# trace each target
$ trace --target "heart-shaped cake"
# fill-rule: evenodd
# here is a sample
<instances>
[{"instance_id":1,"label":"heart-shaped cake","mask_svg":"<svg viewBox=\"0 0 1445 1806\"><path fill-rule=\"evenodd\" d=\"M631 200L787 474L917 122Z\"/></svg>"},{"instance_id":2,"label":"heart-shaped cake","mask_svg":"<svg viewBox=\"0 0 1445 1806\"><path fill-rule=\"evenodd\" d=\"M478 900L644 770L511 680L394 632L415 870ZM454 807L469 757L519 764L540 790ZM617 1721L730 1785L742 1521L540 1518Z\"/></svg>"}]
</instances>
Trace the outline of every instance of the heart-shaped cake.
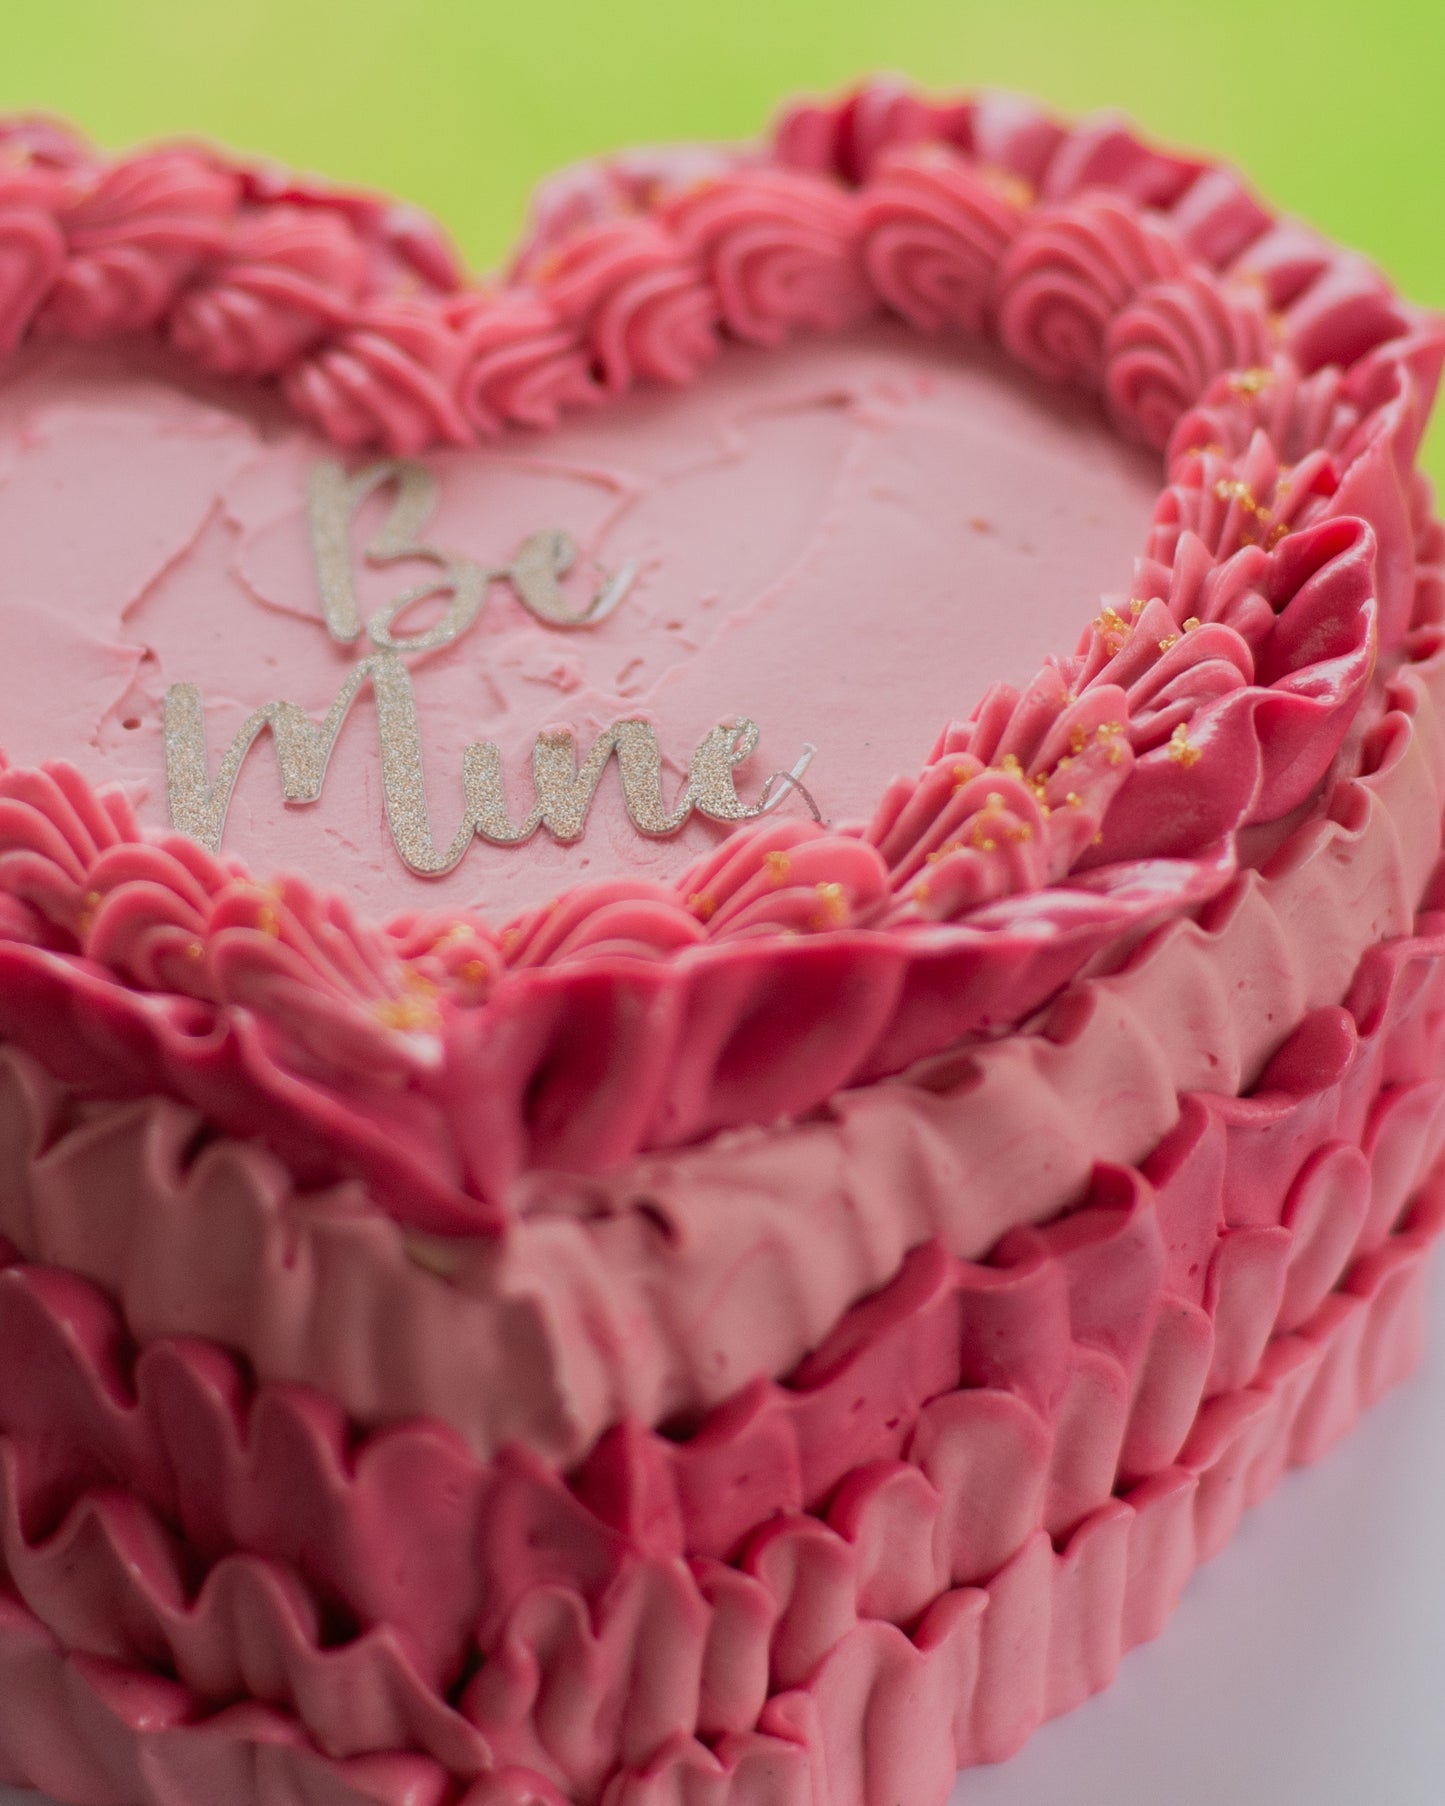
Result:
<instances>
[{"instance_id":1,"label":"heart-shaped cake","mask_svg":"<svg viewBox=\"0 0 1445 1806\"><path fill-rule=\"evenodd\" d=\"M996 95L941 103L881 85L786 113L768 143L619 156L547 184L505 278L468 284L438 232L406 209L187 146L107 161L55 126L0 126L0 745L0 1319L5 1593L0 1598L0 1774L87 1806L925 1806L1109 1679L1284 1466L1317 1456L1419 1353L1422 1262L1441 1223L1445 541L1415 459L1445 352L1445 332L1363 260L1268 210L1230 170Z\"/></svg>"}]
</instances>

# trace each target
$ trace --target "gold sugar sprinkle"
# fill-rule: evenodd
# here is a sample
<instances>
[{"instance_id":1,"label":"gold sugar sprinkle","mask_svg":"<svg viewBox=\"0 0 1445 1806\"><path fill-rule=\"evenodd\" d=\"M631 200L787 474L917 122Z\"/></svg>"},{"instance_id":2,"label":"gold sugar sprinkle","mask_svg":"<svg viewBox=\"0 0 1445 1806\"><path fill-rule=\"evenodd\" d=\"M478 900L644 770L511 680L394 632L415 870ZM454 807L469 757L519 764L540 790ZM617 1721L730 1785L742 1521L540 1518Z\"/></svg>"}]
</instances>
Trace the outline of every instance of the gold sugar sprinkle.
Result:
<instances>
[{"instance_id":1,"label":"gold sugar sprinkle","mask_svg":"<svg viewBox=\"0 0 1445 1806\"><path fill-rule=\"evenodd\" d=\"M1190 616L1183 623L1183 630L1186 634L1194 631L1201 625L1200 618L1196 616Z\"/></svg>"},{"instance_id":2,"label":"gold sugar sprinkle","mask_svg":"<svg viewBox=\"0 0 1445 1806\"><path fill-rule=\"evenodd\" d=\"M1189 743L1186 724L1181 723L1174 729L1168 748L1169 758L1186 769L1196 764L1201 756L1200 750Z\"/></svg>"},{"instance_id":3,"label":"gold sugar sprinkle","mask_svg":"<svg viewBox=\"0 0 1445 1806\"><path fill-rule=\"evenodd\" d=\"M1229 387L1237 393L1251 396L1258 395L1274 381L1274 375L1270 369L1256 366L1233 374L1228 379Z\"/></svg>"},{"instance_id":4,"label":"gold sugar sprinkle","mask_svg":"<svg viewBox=\"0 0 1445 1806\"><path fill-rule=\"evenodd\" d=\"M373 1014L384 1026L403 1032L423 1031L435 1028L440 1020L436 1006L430 999L413 996L381 1000L373 1007Z\"/></svg>"},{"instance_id":5,"label":"gold sugar sprinkle","mask_svg":"<svg viewBox=\"0 0 1445 1806\"><path fill-rule=\"evenodd\" d=\"M765 854L764 863L770 881L775 885L780 885L786 882L791 872L791 861L785 852L775 850Z\"/></svg>"},{"instance_id":6,"label":"gold sugar sprinkle","mask_svg":"<svg viewBox=\"0 0 1445 1806\"><path fill-rule=\"evenodd\" d=\"M279 938L279 919L275 907L269 903L264 903L258 908L256 918L256 927L259 932L270 938Z\"/></svg>"},{"instance_id":7,"label":"gold sugar sprinkle","mask_svg":"<svg viewBox=\"0 0 1445 1806\"><path fill-rule=\"evenodd\" d=\"M1178 643L1181 636L1176 632L1162 637L1158 642L1159 652L1165 653Z\"/></svg>"},{"instance_id":8,"label":"gold sugar sprinkle","mask_svg":"<svg viewBox=\"0 0 1445 1806\"><path fill-rule=\"evenodd\" d=\"M687 908L701 920L705 922L713 916L717 908L716 899L709 893L704 891L691 894L687 900Z\"/></svg>"}]
</instances>

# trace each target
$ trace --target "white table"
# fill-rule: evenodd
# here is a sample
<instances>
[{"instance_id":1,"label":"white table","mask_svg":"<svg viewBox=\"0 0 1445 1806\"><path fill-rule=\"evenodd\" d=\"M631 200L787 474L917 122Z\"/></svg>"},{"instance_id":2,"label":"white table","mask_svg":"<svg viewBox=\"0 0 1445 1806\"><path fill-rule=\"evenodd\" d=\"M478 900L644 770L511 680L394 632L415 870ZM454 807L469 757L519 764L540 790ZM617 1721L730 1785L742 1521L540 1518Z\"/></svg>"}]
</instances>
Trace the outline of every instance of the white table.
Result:
<instances>
[{"instance_id":1,"label":"white table","mask_svg":"<svg viewBox=\"0 0 1445 1806\"><path fill-rule=\"evenodd\" d=\"M1021 1754L1003 1766L963 1774L949 1806L1261 1806L1440 1806L1445 1800L1445 1441L1445 1260L1438 1260L1434 1283L1434 1339L1421 1372L1383 1400L1319 1466L1289 1475L1272 1497L1249 1514L1222 1556L1195 1576L1164 1637L1127 1657L1113 1687L1074 1713L1043 1728ZM44 1806L38 1796L0 1787L0 1806Z\"/></svg>"}]
</instances>

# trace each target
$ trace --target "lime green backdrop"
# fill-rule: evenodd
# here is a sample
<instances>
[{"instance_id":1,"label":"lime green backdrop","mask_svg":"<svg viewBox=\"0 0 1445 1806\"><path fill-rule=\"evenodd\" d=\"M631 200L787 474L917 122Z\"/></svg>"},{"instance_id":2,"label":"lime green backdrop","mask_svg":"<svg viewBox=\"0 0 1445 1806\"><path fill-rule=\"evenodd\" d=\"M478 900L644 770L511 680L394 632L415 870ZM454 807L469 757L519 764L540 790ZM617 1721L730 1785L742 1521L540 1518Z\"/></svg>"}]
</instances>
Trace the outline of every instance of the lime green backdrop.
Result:
<instances>
[{"instance_id":1,"label":"lime green backdrop","mask_svg":"<svg viewBox=\"0 0 1445 1806\"><path fill-rule=\"evenodd\" d=\"M891 69L932 87L1004 86L1031 91L1070 112L1119 107L1158 134L1224 154L1247 168L1270 197L1379 259L1413 297L1445 305L1445 248L1440 191L1445 164L1445 4L1430 0L1093 0L768 0L759 5L671 0L54 0L1 0L0 108L61 111L110 148L161 135L198 132L340 178L382 186L437 213L479 266L498 259L515 229L528 186L550 167L621 143L754 133L788 92L838 88L869 69ZM1445 478L1445 432L1435 432L1433 466Z\"/></svg>"}]
</instances>

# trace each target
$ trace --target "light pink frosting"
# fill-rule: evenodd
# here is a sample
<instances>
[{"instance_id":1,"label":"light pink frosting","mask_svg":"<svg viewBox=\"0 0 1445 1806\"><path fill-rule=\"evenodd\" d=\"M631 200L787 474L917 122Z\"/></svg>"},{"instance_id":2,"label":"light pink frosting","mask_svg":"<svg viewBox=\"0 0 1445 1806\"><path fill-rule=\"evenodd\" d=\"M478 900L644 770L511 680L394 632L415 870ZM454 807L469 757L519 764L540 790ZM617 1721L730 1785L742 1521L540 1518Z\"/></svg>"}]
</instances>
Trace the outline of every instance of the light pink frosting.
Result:
<instances>
[{"instance_id":1,"label":"light pink frosting","mask_svg":"<svg viewBox=\"0 0 1445 1806\"><path fill-rule=\"evenodd\" d=\"M1017 378L992 354L971 358L882 324L775 358L739 349L683 394L638 397L540 440L431 457L441 505L423 537L494 567L507 564L529 533L560 526L583 548L574 601L582 606L603 570L640 569L624 603L598 627L567 632L540 624L499 584L475 627L450 647L412 663L437 840L448 843L461 808L462 750L476 738L498 744L518 819L527 810L532 742L543 727L570 726L583 749L611 720L640 715L657 725L669 802L699 741L723 718L747 713L763 728L758 751L738 776L745 795L815 742L807 784L831 822L869 815L882 786L925 756L934 725L998 679L1022 684L1128 577L1158 489L1153 462L1111 438L1083 399ZM93 782L121 782L147 828L168 828L160 716L168 685L194 681L204 693L212 766L252 708L282 696L322 716L359 653L327 635L308 545L306 478L328 446L267 416L176 388L167 364L63 352L12 369L0 399L0 531L8 556L1 625L13 647L4 749L17 765L67 757ZM499 924L575 882L614 878L671 881L723 836L700 817L674 839L648 840L629 824L616 780L605 782L581 840L568 847L543 832L519 848L475 843L451 876L428 881L407 872L384 825L374 707L362 697L342 733L318 804L286 809L268 741L256 745L235 792L222 849L255 869L295 872L371 914L470 909ZM368 616L427 570L407 562L361 573L361 609ZM357 555L384 515L380 496L356 528Z\"/></svg>"}]
</instances>

